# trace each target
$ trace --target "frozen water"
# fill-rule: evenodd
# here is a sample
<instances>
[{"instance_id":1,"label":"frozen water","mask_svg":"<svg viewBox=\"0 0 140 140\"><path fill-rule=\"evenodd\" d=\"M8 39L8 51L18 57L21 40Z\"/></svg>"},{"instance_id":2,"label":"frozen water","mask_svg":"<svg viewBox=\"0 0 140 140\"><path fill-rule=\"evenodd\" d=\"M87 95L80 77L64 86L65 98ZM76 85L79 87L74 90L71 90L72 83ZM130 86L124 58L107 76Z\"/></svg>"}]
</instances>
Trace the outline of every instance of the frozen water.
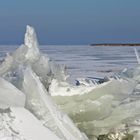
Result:
<instances>
[{"instance_id":1,"label":"frozen water","mask_svg":"<svg viewBox=\"0 0 140 140\"><path fill-rule=\"evenodd\" d=\"M40 120L42 120L43 124L47 127L51 129L53 131L59 136L64 139L69 140L84 140L83 136L80 132L74 125L67 115L61 112L57 109L57 107L53 101L50 97L42 84L39 79L32 70L28 68L25 72L23 86L23 90L26 94L27 99L26 100L26 107ZM30 86L30 83L32 83L32 86Z\"/></svg>"},{"instance_id":2,"label":"frozen water","mask_svg":"<svg viewBox=\"0 0 140 140\"><path fill-rule=\"evenodd\" d=\"M65 113L61 112L51 98L48 92L48 88L50 83L51 83L52 79L56 79L60 82L66 82L68 76L66 74L65 67L62 67L55 63L51 62L47 55L40 53L35 32L33 28L28 25L26 29L25 39L25 43L19 48L14 52L6 56L1 65L0 69L1 75L4 79L1 82L1 101L2 105L8 104L8 107L17 106L21 106L26 108L31 111L33 115L35 115L40 123L42 123L42 129L46 128L47 131L49 127L50 131L54 132L54 136L50 136L49 132L44 138L55 139L55 134L60 138L66 140L86 140L88 139L85 134L80 132L78 128L76 127L72 121ZM27 135L27 130L25 130L27 123L26 118L32 125L32 122L36 123L34 119L31 122L30 116L29 118L26 112L25 115L21 117L16 107L15 114L18 115L17 118L20 117L23 124L20 129L20 133L23 133L23 136L28 139L37 139L31 134ZM35 126L31 129L35 130L30 132L34 134L34 131L38 131L40 126ZM23 92L16 91L16 87ZM24 112L24 109L20 109L21 112ZM6 87L6 90L2 89ZM26 95L26 100L24 99ZM9 81L5 81L5 79ZM22 97L20 94L22 93ZM13 100L16 99L16 101Z\"/></svg>"},{"instance_id":3,"label":"frozen water","mask_svg":"<svg viewBox=\"0 0 140 140\"><path fill-rule=\"evenodd\" d=\"M57 64L66 65L67 68L69 73L72 80L73 81L78 78L94 77L98 77L101 78L105 76L109 76L117 72L122 70L127 67L132 68L136 66L137 62L133 47L119 47L121 46L115 47L116 48L110 46L110 47L105 46L105 47L102 46L100 47L84 45L76 45L78 46L70 45L61 45L63 46L57 45L44 45L46 46L41 46L39 47L42 53L47 53L47 54L51 60L55 61ZM7 52L13 52L19 46L0 46L0 57L3 58ZM140 53L140 47L136 47L136 48Z\"/></svg>"},{"instance_id":4,"label":"frozen water","mask_svg":"<svg viewBox=\"0 0 140 140\"><path fill-rule=\"evenodd\" d=\"M38 137L42 137L46 139L81 140L88 140L86 139L95 140L99 139L102 140L122 140L127 139L134 140L139 140L140 136L140 115L139 111L140 107L140 69L138 49L135 49L136 58L134 60L134 50L130 47L104 47L78 46L40 46L41 51L40 52L36 33L33 27L27 26L25 36L24 44L19 47L13 46L1 46L0 49L1 60L0 69L0 122L3 125L0 125L0 137L10 139L14 137L21 140L24 139L38 139ZM9 52L4 59L5 51L7 48ZM14 117L9 117L10 113L14 113ZM77 87L74 83L74 80L77 80ZM73 84L69 81L69 75L70 73L70 78ZM30 124L30 128L27 128L27 124ZM67 68L70 72L68 75Z\"/></svg>"},{"instance_id":5,"label":"frozen water","mask_svg":"<svg viewBox=\"0 0 140 140\"><path fill-rule=\"evenodd\" d=\"M3 140L38 140L41 138L42 140L50 139L60 140L60 138L59 138L55 135L48 129L41 124L40 121L35 118L29 111L22 107L9 107L11 108L4 109L2 110L1 108L0 113L0 139Z\"/></svg>"}]
</instances>

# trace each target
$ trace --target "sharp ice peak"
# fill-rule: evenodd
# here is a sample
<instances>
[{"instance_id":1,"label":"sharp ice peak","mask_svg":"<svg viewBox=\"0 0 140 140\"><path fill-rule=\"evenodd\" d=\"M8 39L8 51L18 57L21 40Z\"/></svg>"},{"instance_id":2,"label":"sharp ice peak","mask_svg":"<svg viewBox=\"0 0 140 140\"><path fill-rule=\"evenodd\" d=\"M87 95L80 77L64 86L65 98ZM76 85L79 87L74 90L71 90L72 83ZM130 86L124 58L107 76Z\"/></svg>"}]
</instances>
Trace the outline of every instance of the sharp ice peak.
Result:
<instances>
[{"instance_id":1,"label":"sharp ice peak","mask_svg":"<svg viewBox=\"0 0 140 140\"><path fill-rule=\"evenodd\" d=\"M28 25L26 27L26 31L24 41L25 47L26 45L29 49L28 48L28 52L26 56L28 58L33 58L33 60L35 56L36 58L39 54L39 50L38 45L39 47L38 43L37 36L35 31L33 27Z\"/></svg>"},{"instance_id":2,"label":"sharp ice peak","mask_svg":"<svg viewBox=\"0 0 140 140\"><path fill-rule=\"evenodd\" d=\"M24 44L28 47L30 48L33 47L38 47L38 42L35 30L34 29L32 26L27 25L26 27L26 31L24 40Z\"/></svg>"}]
</instances>

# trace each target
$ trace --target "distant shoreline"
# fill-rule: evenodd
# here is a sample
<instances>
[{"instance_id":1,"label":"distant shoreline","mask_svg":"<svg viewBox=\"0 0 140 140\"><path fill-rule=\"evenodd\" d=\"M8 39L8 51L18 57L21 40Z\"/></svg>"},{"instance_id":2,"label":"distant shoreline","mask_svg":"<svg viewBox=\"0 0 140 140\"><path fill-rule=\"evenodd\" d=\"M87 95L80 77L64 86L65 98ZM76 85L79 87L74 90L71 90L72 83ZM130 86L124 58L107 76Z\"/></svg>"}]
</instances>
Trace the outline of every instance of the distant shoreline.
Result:
<instances>
[{"instance_id":1,"label":"distant shoreline","mask_svg":"<svg viewBox=\"0 0 140 140\"><path fill-rule=\"evenodd\" d=\"M90 46L140 46L140 43L134 43L136 44L130 43L127 44L123 43L106 43L102 44L90 44Z\"/></svg>"}]
</instances>

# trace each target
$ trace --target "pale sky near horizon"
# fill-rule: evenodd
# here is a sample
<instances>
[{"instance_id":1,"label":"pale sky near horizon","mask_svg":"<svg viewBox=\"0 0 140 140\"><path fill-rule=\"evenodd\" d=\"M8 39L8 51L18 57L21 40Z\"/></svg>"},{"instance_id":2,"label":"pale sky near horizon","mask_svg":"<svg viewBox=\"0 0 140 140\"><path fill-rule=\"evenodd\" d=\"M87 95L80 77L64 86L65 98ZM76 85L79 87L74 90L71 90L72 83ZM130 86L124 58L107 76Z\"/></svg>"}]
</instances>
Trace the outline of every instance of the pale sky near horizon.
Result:
<instances>
[{"instance_id":1,"label":"pale sky near horizon","mask_svg":"<svg viewBox=\"0 0 140 140\"><path fill-rule=\"evenodd\" d=\"M19 44L23 43L23 39L25 31L25 28L27 24L34 26L37 32L40 44L80 44L103 43L130 43L140 43L140 0L22 0L24 1L16 0L0 0L0 44Z\"/></svg>"}]
</instances>

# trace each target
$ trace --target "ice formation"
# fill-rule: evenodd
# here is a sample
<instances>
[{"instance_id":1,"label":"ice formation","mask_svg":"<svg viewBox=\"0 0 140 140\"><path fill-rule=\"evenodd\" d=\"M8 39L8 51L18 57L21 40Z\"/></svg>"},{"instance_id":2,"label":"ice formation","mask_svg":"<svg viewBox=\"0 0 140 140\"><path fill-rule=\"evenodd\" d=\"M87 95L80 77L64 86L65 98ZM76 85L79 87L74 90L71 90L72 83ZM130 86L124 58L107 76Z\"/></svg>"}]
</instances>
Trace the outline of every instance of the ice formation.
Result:
<instances>
[{"instance_id":1,"label":"ice formation","mask_svg":"<svg viewBox=\"0 0 140 140\"><path fill-rule=\"evenodd\" d=\"M140 61L138 53L135 48L135 52L138 63L134 69L125 69L121 72L111 77L106 77L100 80L86 79L81 78L77 80L77 85L73 85L68 82L68 75L65 66L61 66L53 62L47 55L40 52L36 34L32 26L27 26L25 36L24 44L19 47L15 52L8 54L0 65L0 139L17 140L37 140L41 138L43 140L47 139L54 140L121 140L140 140L140 102L139 98L140 90Z\"/></svg>"},{"instance_id":2,"label":"ice formation","mask_svg":"<svg viewBox=\"0 0 140 140\"><path fill-rule=\"evenodd\" d=\"M40 53L38 46L38 42L36 36L36 34L33 28L29 26L27 26L24 45L23 45L14 52L12 54L8 54L4 61L2 63L0 69L0 74L2 78L0 80L0 87L1 95L0 93L1 100L0 98L2 109L3 105L5 108L2 112L9 108L10 111L5 113L13 112L16 117L15 121L18 121L18 117L20 117L23 124L18 123L15 125L15 129L20 127L19 131L22 135L16 139L22 139L22 137L28 140L29 139L36 140L40 137L44 137L44 139L53 139L76 140L86 140L88 139L84 133L80 132L78 128L74 124L72 121L66 114L59 110L57 106L51 98L48 92L48 88L50 84L52 79L55 78L59 81L63 81L67 79L67 75L65 75L65 68L51 62L47 55ZM27 134L25 128L28 123L33 127L28 128L28 131L33 134ZM36 121L27 111L25 111L24 107L32 113L36 117ZM35 131L40 131L39 133L34 136ZM13 138L12 133L8 133L11 135L11 139ZM40 125L35 125L36 123L40 123ZM45 137L44 134L45 130L46 132ZM4 135L3 138L7 138ZM25 118L22 116L24 114ZM29 119L28 121L24 120ZM33 129L33 131L30 130Z\"/></svg>"}]
</instances>

